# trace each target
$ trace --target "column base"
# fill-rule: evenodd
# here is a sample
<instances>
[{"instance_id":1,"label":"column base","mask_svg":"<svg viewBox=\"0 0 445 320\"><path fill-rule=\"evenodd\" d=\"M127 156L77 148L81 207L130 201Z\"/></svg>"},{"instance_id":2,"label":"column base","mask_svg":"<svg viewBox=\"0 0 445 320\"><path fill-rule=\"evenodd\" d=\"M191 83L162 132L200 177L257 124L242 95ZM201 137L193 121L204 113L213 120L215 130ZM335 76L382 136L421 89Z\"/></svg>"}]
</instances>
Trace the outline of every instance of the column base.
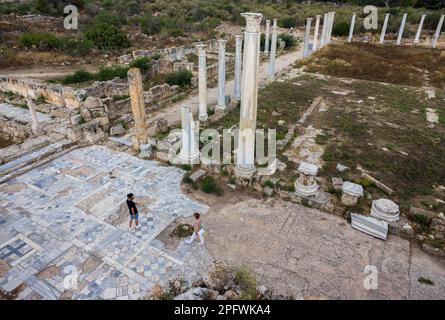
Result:
<instances>
[{"instance_id":1,"label":"column base","mask_svg":"<svg viewBox=\"0 0 445 320\"><path fill-rule=\"evenodd\" d=\"M208 120L208 115L199 115L198 118L199 121L204 122Z\"/></svg>"},{"instance_id":2,"label":"column base","mask_svg":"<svg viewBox=\"0 0 445 320\"><path fill-rule=\"evenodd\" d=\"M227 111L227 107L226 106L222 106L216 105L214 109L215 113L221 114L226 112Z\"/></svg>"},{"instance_id":3,"label":"column base","mask_svg":"<svg viewBox=\"0 0 445 320\"><path fill-rule=\"evenodd\" d=\"M235 170L235 175L239 178L247 179L251 179L255 173L256 171L256 167L253 165L236 165Z\"/></svg>"},{"instance_id":4,"label":"column base","mask_svg":"<svg viewBox=\"0 0 445 320\"><path fill-rule=\"evenodd\" d=\"M297 179L294 184L295 189L295 193L296 191L297 195L303 196L303 197L316 195L319 188L318 184L315 181L313 184L309 185L304 185L301 181L300 183L300 178L297 178Z\"/></svg>"}]
</instances>

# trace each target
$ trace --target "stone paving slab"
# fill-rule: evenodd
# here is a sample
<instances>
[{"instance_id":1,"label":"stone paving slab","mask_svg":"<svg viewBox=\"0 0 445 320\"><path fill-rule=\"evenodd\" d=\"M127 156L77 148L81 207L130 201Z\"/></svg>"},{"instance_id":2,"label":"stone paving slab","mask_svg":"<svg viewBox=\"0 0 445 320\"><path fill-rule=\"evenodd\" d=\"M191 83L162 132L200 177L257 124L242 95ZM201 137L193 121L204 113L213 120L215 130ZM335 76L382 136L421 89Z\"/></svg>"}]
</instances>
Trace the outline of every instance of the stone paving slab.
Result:
<instances>
[{"instance_id":1,"label":"stone paving slab","mask_svg":"<svg viewBox=\"0 0 445 320\"><path fill-rule=\"evenodd\" d=\"M165 283L177 276L182 276L187 281L195 280L203 275L212 262L212 258L205 248L195 245L187 245L183 240L175 250L168 250L154 238L177 218L190 216L195 212L207 213L208 207L190 199L180 191L180 185L184 172L178 168L161 166L155 161L142 160L101 146L93 146L75 150L21 176L0 185L0 258L9 268L0 278L0 288L10 291L21 285L18 299L58 299L68 297L74 299L136 299L141 297L156 283ZM128 231L128 212L125 201L128 192L134 192L140 213L140 226ZM76 271L77 288L66 288L66 278Z\"/></svg>"}]
</instances>

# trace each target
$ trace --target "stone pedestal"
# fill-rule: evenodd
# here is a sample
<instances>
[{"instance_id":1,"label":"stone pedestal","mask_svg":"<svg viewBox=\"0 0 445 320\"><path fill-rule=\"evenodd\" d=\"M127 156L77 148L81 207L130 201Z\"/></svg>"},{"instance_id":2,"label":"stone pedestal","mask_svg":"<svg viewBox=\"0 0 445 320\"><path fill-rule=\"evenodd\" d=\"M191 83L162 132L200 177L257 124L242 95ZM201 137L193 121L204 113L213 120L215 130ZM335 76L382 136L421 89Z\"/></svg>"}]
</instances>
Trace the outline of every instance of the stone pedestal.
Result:
<instances>
[{"instance_id":1,"label":"stone pedestal","mask_svg":"<svg viewBox=\"0 0 445 320\"><path fill-rule=\"evenodd\" d=\"M218 87L217 104L216 108L222 111L226 109L225 98L225 49L227 40L219 39L221 40L218 40L219 51L218 58Z\"/></svg>"},{"instance_id":2,"label":"stone pedestal","mask_svg":"<svg viewBox=\"0 0 445 320\"><path fill-rule=\"evenodd\" d=\"M241 97L241 77L242 55L242 41L243 36L241 35L236 35L235 38L236 42L235 47L235 68L234 89L234 100L239 101Z\"/></svg>"},{"instance_id":3,"label":"stone pedestal","mask_svg":"<svg viewBox=\"0 0 445 320\"><path fill-rule=\"evenodd\" d=\"M423 25L426 15L427 14L422 14L421 18L416 34L414 41L415 44L416 42L416 45L419 41Z\"/></svg>"},{"instance_id":4,"label":"stone pedestal","mask_svg":"<svg viewBox=\"0 0 445 320\"><path fill-rule=\"evenodd\" d=\"M389 222L391 222L398 221L400 213L398 205L392 201L388 199L377 199L379 200L374 200L372 203L371 211L370 215L373 217Z\"/></svg>"},{"instance_id":5,"label":"stone pedestal","mask_svg":"<svg viewBox=\"0 0 445 320\"><path fill-rule=\"evenodd\" d=\"M265 47L264 52L265 54L269 54L270 35L270 20L266 20L266 24L265 39Z\"/></svg>"},{"instance_id":6,"label":"stone pedestal","mask_svg":"<svg viewBox=\"0 0 445 320\"><path fill-rule=\"evenodd\" d=\"M139 68L130 68L127 75L128 76L129 90L131 102L131 106L135 124L134 131L135 133L133 139L133 149L137 151L140 147L140 145L146 143L148 134L147 133L146 117L142 83L141 74Z\"/></svg>"},{"instance_id":7,"label":"stone pedestal","mask_svg":"<svg viewBox=\"0 0 445 320\"><path fill-rule=\"evenodd\" d=\"M384 39L386 34L386 31L388 24L390 14L388 13L386 13L380 37L380 44L382 44L384 43Z\"/></svg>"},{"instance_id":8,"label":"stone pedestal","mask_svg":"<svg viewBox=\"0 0 445 320\"><path fill-rule=\"evenodd\" d=\"M206 49L207 45L202 44L197 45L199 68L199 104L198 119L201 121L205 121L208 119L207 106L207 79L206 56Z\"/></svg>"},{"instance_id":9,"label":"stone pedestal","mask_svg":"<svg viewBox=\"0 0 445 320\"><path fill-rule=\"evenodd\" d=\"M275 63L277 47L277 18L273 20L272 32L271 49L270 53L269 66L269 76L270 80L274 80L275 78Z\"/></svg>"},{"instance_id":10,"label":"stone pedestal","mask_svg":"<svg viewBox=\"0 0 445 320\"><path fill-rule=\"evenodd\" d=\"M402 20L398 33L396 43L396 45L400 45L403 35L405 25L407 16L407 13L404 13L403 16Z\"/></svg>"},{"instance_id":11,"label":"stone pedestal","mask_svg":"<svg viewBox=\"0 0 445 320\"><path fill-rule=\"evenodd\" d=\"M303 55L304 59L305 57L309 56L310 53L309 48L310 34L312 18L307 18L307 22L304 37L304 42Z\"/></svg>"},{"instance_id":12,"label":"stone pedestal","mask_svg":"<svg viewBox=\"0 0 445 320\"><path fill-rule=\"evenodd\" d=\"M342 197L341 199L343 204L347 206L353 206L357 204L359 198L363 196L363 187L360 185L346 181L346 182L343 183L342 188Z\"/></svg>"},{"instance_id":13,"label":"stone pedestal","mask_svg":"<svg viewBox=\"0 0 445 320\"><path fill-rule=\"evenodd\" d=\"M318 38L319 30L321 15L317 15L316 17L315 28L314 32L313 45L312 50L315 51L317 50L318 46Z\"/></svg>"},{"instance_id":14,"label":"stone pedestal","mask_svg":"<svg viewBox=\"0 0 445 320\"><path fill-rule=\"evenodd\" d=\"M244 36L244 46L242 76L240 117L239 136L236 162L235 173L238 178L251 179L256 171L254 163L255 147L255 137L258 93L259 69L260 39L260 28L262 15L258 13L243 13L242 15L246 20L246 26ZM275 43L272 36L272 48L271 55L275 54L276 46L276 21L274 19Z\"/></svg>"},{"instance_id":15,"label":"stone pedestal","mask_svg":"<svg viewBox=\"0 0 445 320\"><path fill-rule=\"evenodd\" d=\"M438 39L439 39L442 28L444 21L445 15L441 15L439 22L433 37L432 42L432 48L436 48Z\"/></svg>"},{"instance_id":16,"label":"stone pedestal","mask_svg":"<svg viewBox=\"0 0 445 320\"><path fill-rule=\"evenodd\" d=\"M193 116L191 111L189 107L183 106L181 109L182 133L181 138L181 149L178 158L179 163L184 164L199 164L199 159L200 153L198 147L198 143L196 135L196 126L193 120Z\"/></svg>"},{"instance_id":17,"label":"stone pedestal","mask_svg":"<svg viewBox=\"0 0 445 320\"><path fill-rule=\"evenodd\" d=\"M353 13L351 20L350 30L349 32L348 41L349 43L352 42L353 35L354 31L355 22L356 18L356 13Z\"/></svg>"},{"instance_id":18,"label":"stone pedestal","mask_svg":"<svg viewBox=\"0 0 445 320\"><path fill-rule=\"evenodd\" d=\"M304 197L316 195L319 187L315 179L316 174L317 176L318 168L316 165L304 162L301 163L298 169L300 176L296 180L294 184L295 192L299 195Z\"/></svg>"}]
</instances>

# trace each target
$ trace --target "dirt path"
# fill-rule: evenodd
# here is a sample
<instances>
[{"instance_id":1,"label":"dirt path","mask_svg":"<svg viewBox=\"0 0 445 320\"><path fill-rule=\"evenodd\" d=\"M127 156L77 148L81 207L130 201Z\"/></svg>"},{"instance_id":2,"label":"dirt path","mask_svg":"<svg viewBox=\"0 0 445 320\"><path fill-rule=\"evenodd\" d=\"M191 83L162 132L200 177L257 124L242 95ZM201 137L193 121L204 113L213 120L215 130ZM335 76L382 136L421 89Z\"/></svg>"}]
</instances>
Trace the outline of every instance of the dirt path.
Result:
<instances>
[{"instance_id":1,"label":"dirt path","mask_svg":"<svg viewBox=\"0 0 445 320\"><path fill-rule=\"evenodd\" d=\"M277 293L305 299L445 299L445 261L427 255L408 241L396 236L390 235L388 241L379 240L351 228L350 224L342 218L296 204L279 200L240 199L236 204L232 201L223 206L219 205L212 206L203 221L206 227L206 246L214 258L225 262L235 268L244 264L253 270L260 283ZM377 289L365 289L364 281L368 274L364 272L366 267L377 270ZM419 283L420 278L430 279L434 284Z\"/></svg>"},{"instance_id":2,"label":"dirt path","mask_svg":"<svg viewBox=\"0 0 445 320\"><path fill-rule=\"evenodd\" d=\"M195 115L197 115L199 99L198 92L194 91L190 96L159 111L153 113L149 115L150 117L148 121L149 125L149 134L153 134L156 128L153 124L157 119L163 118L167 120L170 125L176 125L180 123L180 107L185 105L191 107ZM276 62L276 72L279 72L296 61L302 58L302 49L290 52L277 57ZM268 75L269 61L261 62L259 74L260 85L267 81ZM208 95L208 107L216 105L217 99L217 87L208 88L207 97ZM225 90L226 94L233 94L234 79L226 81Z\"/></svg>"},{"instance_id":3,"label":"dirt path","mask_svg":"<svg viewBox=\"0 0 445 320\"><path fill-rule=\"evenodd\" d=\"M23 67L4 69L0 69L0 75L21 78L29 78L43 80L47 80L55 78L63 77L79 69L84 69L90 72L94 72L98 71L99 67L91 64L84 65L70 64L72 65L58 66L29 66L25 68Z\"/></svg>"}]
</instances>

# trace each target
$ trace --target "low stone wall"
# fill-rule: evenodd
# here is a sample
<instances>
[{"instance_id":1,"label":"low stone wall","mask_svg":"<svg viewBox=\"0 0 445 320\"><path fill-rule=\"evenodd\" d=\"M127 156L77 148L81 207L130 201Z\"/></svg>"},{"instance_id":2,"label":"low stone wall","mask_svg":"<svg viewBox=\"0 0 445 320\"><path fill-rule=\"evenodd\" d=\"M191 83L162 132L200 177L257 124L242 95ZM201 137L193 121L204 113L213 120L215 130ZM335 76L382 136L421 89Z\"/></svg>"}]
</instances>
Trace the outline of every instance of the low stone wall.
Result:
<instances>
[{"instance_id":1,"label":"low stone wall","mask_svg":"<svg viewBox=\"0 0 445 320\"><path fill-rule=\"evenodd\" d=\"M26 122L22 123L1 117L0 118L0 136L7 138L15 143L19 143L27 138L32 134L31 127Z\"/></svg>"},{"instance_id":2,"label":"low stone wall","mask_svg":"<svg viewBox=\"0 0 445 320\"><path fill-rule=\"evenodd\" d=\"M47 102L61 106L67 107L70 109L78 109L82 101L82 97L84 93L82 90L77 90L60 85L41 82L36 80L24 78L17 78L2 76L0 76L0 90L5 92L10 91L21 96L26 97L30 95L35 98L42 96L46 99Z\"/></svg>"}]
</instances>

